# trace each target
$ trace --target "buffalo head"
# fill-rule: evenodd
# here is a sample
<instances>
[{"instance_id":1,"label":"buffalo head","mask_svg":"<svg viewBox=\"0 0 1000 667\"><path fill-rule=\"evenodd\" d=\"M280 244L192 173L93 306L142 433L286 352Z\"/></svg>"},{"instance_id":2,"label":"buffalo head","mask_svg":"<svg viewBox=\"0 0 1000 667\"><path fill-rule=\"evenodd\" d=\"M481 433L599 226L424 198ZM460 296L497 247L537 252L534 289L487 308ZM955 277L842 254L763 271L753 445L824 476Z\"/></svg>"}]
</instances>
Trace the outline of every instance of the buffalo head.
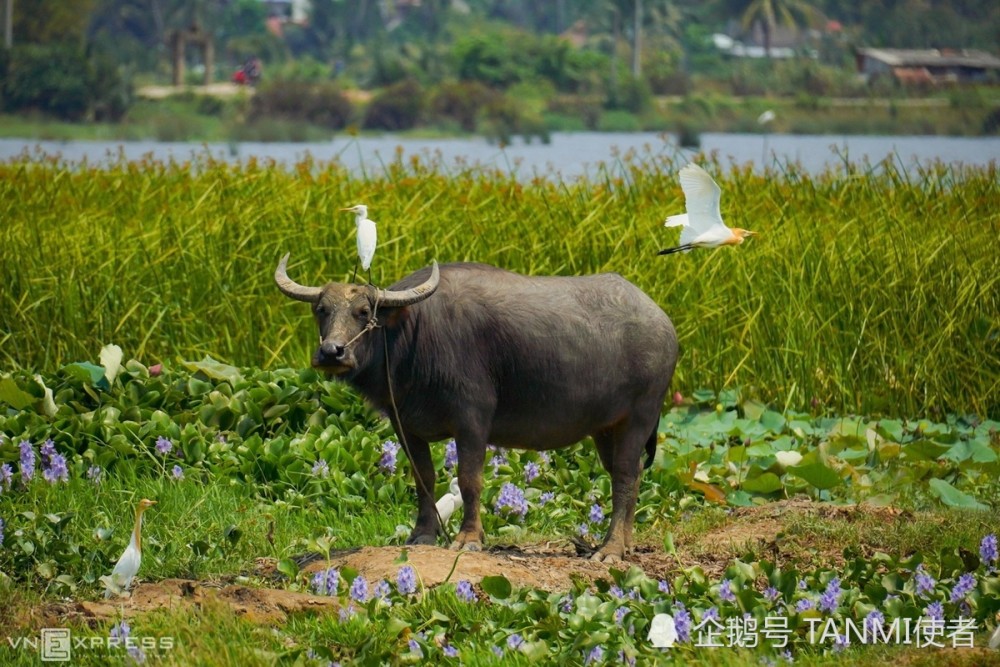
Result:
<instances>
[{"instance_id":1,"label":"buffalo head","mask_svg":"<svg viewBox=\"0 0 1000 667\"><path fill-rule=\"evenodd\" d=\"M366 330L375 326L376 312L384 309L399 308L414 304L427 298L437 290L439 279L439 270L436 262L432 263L430 276L424 283L406 290L385 290L369 285L356 285L331 282L321 287L303 286L290 279L287 274L287 263L290 253L286 253L280 261L275 273L275 281L279 289L290 298L310 303L319 329L319 346L312 359L312 364L315 368L337 375L350 373L364 364L364 359L359 360L355 345Z\"/></svg>"}]
</instances>

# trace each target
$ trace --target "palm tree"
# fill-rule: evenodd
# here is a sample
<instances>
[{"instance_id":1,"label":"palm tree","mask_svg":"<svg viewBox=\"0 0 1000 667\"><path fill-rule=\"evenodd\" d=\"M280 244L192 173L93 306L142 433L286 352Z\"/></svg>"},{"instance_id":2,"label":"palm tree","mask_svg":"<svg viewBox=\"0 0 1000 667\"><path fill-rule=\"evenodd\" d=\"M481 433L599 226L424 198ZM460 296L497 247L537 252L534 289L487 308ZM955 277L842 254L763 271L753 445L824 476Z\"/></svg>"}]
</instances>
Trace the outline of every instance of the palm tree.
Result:
<instances>
[{"instance_id":1,"label":"palm tree","mask_svg":"<svg viewBox=\"0 0 1000 667\"><path fill-rule=\"evenodd\" d=\"M793 27L801 27L816 23L822 16L821 12L805 0L723 0L721 4L725 10L737 13L741 16L742 27L749 30L756 24L760 24L763 37L765 53L770 57L772 32L776 26L783 25Z\"/></svg>"}]
</instances>

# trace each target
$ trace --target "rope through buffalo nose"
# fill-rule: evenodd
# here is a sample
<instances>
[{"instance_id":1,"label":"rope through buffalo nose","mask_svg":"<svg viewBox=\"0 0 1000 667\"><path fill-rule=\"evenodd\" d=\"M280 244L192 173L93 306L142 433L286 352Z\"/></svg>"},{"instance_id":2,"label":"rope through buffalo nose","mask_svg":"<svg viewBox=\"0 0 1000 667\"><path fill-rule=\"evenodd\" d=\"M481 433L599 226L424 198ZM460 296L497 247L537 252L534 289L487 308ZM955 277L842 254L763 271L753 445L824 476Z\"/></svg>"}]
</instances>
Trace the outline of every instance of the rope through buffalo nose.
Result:
<instances>
[{"instance_id":1,"label":"rope through buffalo nose","mask_svg":"<svg viewBox=\"0 0 1000 667\"><path fill-rule=\"evenodd\" d=\"M363 329L343 346L344 351L351 346L365 334L381 326L378 322L377 317L377 313L379 301L376 295L375 303L372 314L372 316Z\"/></svg>"}]
</instances>

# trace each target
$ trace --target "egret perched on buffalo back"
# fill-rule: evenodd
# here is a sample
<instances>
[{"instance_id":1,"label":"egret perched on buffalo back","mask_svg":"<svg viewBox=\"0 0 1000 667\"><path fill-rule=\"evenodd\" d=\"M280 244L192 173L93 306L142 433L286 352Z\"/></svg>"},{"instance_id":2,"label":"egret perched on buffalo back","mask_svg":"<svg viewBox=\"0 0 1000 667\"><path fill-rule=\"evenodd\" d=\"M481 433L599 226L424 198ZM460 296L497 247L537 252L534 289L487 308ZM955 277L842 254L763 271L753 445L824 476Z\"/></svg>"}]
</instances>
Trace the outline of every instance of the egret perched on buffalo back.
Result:
<instances>
[{"instance_id":1,"label":"egret perched on buffalo back","mask_svg":"<svg viewBox=\"0 0 1000 667\"><path fill-rule=\"evenodd\" d=\"M358 259L356 265L352 281L356 278L358 264L368 272L369 284L371 284L370 266L376 249L377 239L376 223L367 217L367 206L360 204L349 208L344 208L340 210L354 212L356 217Z\"/></svg>"},{"instance_id":2,"label":"egret perched on buffalo back","mask_svg":"<svg viewBox=\"0 0 1000 667\"><path fill-rule=\"evenodd\" d=\"M141 526L143 513L157 501L141 499L136 508L134 528L128 545L116 564L110 576L103 576L99 579L106 585L105 598L109 598L113 593L122 594L127 591L139 569L141 562Z\"/></svg>"},{"instance_id":3,"label":"egret perched on buffalo back","mask_svg":"<svg viewBox=\"0 0 1000 667\"><path fill-rule=\"evenodd\" d=\"M664 224L668 227L681 226L680 245L675 247L659 251L660 255L670 254L701 247L712 248L720 246L741 244L745 238L755 233L747 230L727 227L722 221L720 209L721 189L703 168L691 162L680 170L679 178L685 197L687 213L668 217Z\"/></svg>"}]
</instances>

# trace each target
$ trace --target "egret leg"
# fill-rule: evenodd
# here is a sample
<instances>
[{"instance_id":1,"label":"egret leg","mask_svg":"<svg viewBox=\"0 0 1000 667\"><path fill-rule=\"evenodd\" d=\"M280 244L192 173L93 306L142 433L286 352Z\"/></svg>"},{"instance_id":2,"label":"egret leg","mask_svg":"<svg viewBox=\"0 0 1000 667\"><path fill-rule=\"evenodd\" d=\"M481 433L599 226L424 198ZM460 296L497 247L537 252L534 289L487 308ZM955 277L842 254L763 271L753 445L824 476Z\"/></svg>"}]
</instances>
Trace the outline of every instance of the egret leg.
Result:
<instances>
[{"instance_id":1,"label":"egret leg","mask_svg":"<svg viewBox=\"0 0 1000 667\"><path fill-rule=\"evenodd\" d=\"M371 271L369 266L368 273L368 284L371 285L373 284L371 276Z\"/></svg>"},{"instance_id":2,"label":"egret leg","mask_svg":"<svg viewBox=\"0 0 1000 667\"><path fill-rule=\"evenodd\" d=\"M356 263L353 275L352 276L352 281L353 283L356 279L358 269L360 260L356 260Z\"/></svg>"}]
</instances>

